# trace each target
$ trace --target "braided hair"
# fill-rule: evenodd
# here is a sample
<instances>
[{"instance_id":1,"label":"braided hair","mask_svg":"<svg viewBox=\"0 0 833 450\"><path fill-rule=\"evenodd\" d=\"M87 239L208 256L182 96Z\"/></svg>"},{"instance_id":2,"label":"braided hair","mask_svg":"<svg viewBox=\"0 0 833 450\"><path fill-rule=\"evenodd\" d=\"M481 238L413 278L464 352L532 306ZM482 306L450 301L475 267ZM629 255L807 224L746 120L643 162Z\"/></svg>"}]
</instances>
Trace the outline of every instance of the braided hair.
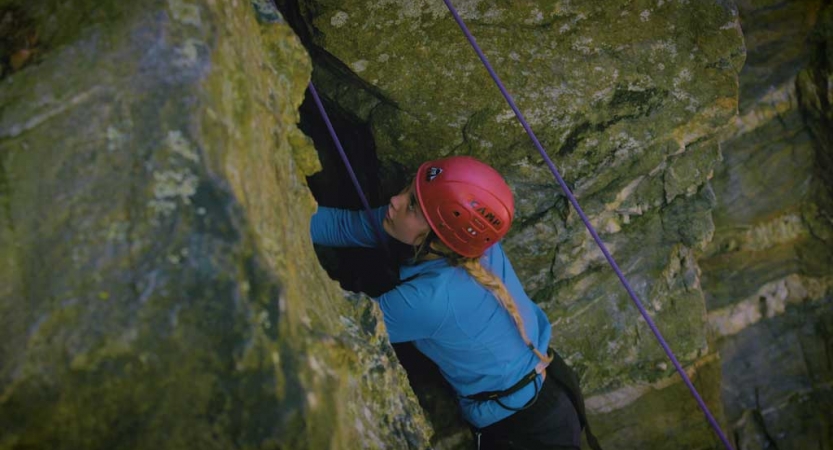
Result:
<instances>
[{"instance_id":1,"label":"braided hair","mask_svg":"<svg viewBox=\"0 0 833 450\"><path fill-rule=\"evenodd\" d=\"M479 257L471 258L465 257L454 252L441 242L432 231L429 231L418 245L414 246L414 257L411 261L416 262L425 259L428 255L432 254L446 258L452 267L462 267L472 278L491 292L512 318L521 336L528 348L530 348L541 361L548 364L552 361L551 357L540 352L531 341L527 335L522 318L518 310L514 299L501 279L482 265Z\"/></svg>"}]
</instances>

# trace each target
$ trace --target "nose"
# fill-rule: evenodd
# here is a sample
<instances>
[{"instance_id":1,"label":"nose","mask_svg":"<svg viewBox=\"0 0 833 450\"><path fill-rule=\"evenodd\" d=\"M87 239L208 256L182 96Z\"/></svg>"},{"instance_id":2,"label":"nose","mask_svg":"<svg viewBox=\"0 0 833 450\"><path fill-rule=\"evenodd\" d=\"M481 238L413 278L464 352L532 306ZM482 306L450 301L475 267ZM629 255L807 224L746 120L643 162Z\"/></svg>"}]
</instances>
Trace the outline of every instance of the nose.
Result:
<instances>
[{"instance_id":1,"label":"nose","mask_svg":"<svg viewBox=\"0 0 833 450\"><path fill-rule=\"evenodd\" d=\"M402 200L403 194L399 194L392 197L391 196L390 202L391 208L395 210L396 211L398 211L402 204Z\"/></svg>"}]
</instances>

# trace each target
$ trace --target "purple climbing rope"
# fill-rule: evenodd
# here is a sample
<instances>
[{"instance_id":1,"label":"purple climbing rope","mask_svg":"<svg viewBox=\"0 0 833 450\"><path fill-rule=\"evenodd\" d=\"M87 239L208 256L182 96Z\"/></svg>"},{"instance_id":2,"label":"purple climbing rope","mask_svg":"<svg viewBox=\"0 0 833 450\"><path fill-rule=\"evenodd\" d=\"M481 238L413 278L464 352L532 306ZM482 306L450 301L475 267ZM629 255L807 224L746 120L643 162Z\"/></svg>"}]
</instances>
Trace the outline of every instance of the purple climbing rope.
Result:
<instances>
[{"instance_id":1,"label":"purple climbing rope","mask_svg":"<svg viewBox=\"0 0 833 450\"><path fill-rule=\"evenodd\" d=\"M702 410L713 429L728 450L734 450L721 428L663 337L615 261L593 227L573 194L564 181L559 172L532 130L530 126L477 43L460 16L449 0L443 0L449 10L499 89L545 161L574 208L613 269L651 330L680 375L693 396Z\"/></svg>"},{"instance_id":2,"label":"purple climbing rope","mask_svg":"<svg viewBox=\"0 0 833 450\"><path fill-rule=\"evenodd\" d=\"M353 184L360 198L369 222L373 225L374 230L382 246L387 250L386 241L382 232L372 214L369 203L363 191L350 162L343 148L318 94L312 82L308 85L309 90L330 134L333 141L345 166Z\"/></svg>"}]
</instances>

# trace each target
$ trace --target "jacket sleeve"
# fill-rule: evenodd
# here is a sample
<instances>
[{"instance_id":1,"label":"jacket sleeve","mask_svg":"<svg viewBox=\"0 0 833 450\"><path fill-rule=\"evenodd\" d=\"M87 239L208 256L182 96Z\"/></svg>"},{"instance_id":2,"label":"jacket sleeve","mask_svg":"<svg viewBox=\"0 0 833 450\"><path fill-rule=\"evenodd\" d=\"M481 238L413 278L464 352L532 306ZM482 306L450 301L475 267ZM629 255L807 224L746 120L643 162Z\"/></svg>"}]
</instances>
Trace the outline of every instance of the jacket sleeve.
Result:
<instances>
[{"instance_id":1,"label":"jacket sleeve","mask_svg":"<svg viewBox=\"0 0 833 450\"><path fill-rule=\"evenodd\" d=\"M310 233L314 244L336 247L377 247L381 245L373 224L369 221L364 210L357 211L325 207L319 207L317 212L312 216L310 227ZM389 237L382 227L382 222L387 211L388 205L370 211L373 218L387 243Z\"/></svg>"},{"instance_id":2,"label":"jacket sleeve","mask_svg":"<svg viewBox=\"0 0 833 450\"><path fill-rule=\"evenodd\" d=\"M431 296L426 296L418 283L404 283L376 298L380 305L390 342L397 343L429 338L433 336L443 323L448 313L448 305Z\"/></svg>"}]
</instances>

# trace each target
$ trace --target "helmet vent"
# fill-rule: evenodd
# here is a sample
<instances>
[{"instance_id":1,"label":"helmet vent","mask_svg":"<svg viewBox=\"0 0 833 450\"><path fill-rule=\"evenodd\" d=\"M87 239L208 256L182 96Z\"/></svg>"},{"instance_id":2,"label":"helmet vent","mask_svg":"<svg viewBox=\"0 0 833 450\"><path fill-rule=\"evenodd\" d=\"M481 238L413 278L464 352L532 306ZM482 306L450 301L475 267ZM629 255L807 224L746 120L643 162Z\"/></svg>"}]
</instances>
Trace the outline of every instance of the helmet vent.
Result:
<instances>
[{"instance_id":1,"label":"helmet vent","mask_svg":"<svg viewBox=\"0 0 833 450\"><path fill-rule=\"evenodd\" d=\"M460 212L455 210L454 212L453 210L453 213L455 217L458 217L462 214Z\"/></svg>"}]
</instances>

